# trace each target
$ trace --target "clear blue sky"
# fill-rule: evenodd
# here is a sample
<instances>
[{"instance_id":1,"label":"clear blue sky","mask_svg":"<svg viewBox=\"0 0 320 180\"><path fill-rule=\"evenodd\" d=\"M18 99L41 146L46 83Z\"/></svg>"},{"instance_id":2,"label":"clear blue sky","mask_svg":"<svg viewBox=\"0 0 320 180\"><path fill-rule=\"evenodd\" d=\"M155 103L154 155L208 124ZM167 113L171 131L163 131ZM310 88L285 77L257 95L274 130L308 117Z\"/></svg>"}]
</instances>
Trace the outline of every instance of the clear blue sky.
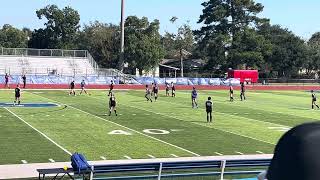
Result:
<instances>
[{"instance_id":1,"label":"clear blue sky","mask_svg":"<svg viewBox=\"0 0 320 180\"><path fill-rule=\"evenodd\" d=\"M19 28L26 27L33 29L38 28L43 26L43 21L38 20L36 16L35 11L49 4L56 4L61 8L66 6L70 6L79 11L81 18L81 25L96 20L108 23L119 23L120 19L120 0L5 0L1 2L0 13L0 27L4 24L11 24ZM140 17L145 16L151 20L156 18L160 20L161 26L161 34L165 31L174 32L177 26L190 20L190 25L195 29L199 28L199 24L196 23L202 11L201 3L204 0L126 0L126 16L131 15L136 15ZM320 0L257 0L257 2L261 2L265 7L265 9L261 16L270 18L272 24L279 24L290 29L290 30L307 40L314 32L320 31ZM172 24L168 21L172 16L176 16L180 18L176 24Z\"/></svg>"}]
</instances>

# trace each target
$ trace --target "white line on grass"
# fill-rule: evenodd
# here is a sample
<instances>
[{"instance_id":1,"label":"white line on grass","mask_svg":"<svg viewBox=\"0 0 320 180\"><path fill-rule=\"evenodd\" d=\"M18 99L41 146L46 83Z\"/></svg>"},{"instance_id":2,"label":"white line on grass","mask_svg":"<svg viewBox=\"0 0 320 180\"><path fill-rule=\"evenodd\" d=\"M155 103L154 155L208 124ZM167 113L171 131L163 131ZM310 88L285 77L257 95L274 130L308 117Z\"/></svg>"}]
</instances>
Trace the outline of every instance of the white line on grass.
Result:
<instances>
[{"instance_id":1,"label":"white line on grass","mask_svg":"<svg viewBox=\"0 0 320 180\"><path fill-rule=\"evenodd\" d=\"M169 154L172 156L176 158L180 157L174 154Z\"/></svg>"},{"instance_id":2,"label":"white line on grass","mask_svg":"<svg viewBox=\"0 0 320 180\"><path fill-rule=\"evenodd\" d=\"M53 159L49 159L50 162L54 163L55 161Z\"/></svg>"},{"instance_id":3,"label":"white line on grass","mask_svg":"<svg viewBox=\"0 0 320 180\"><path fill-rule=\"evenodd\" d=\"M9 108L4 107L4 109L5 109L9 112L14 116L26 124L34 130L36 131L43 136L48 140L57 146L65 152L70 155L72 155L72 153L60 145L50 138L45 134L39 130L34 127L30 124L24 120L16 114L8 109Z\"/></svg>"},{"instance_id":4,"label":"white line on grass","mask_svg":"<svg viewBox=\"0 0 320 180\"><path fill-rule=\"evenodd\" d=\"M25 164L29 163L25 160L22 160L20 161L24 164Z\"/></svg>"},{"instance_id":5,"label":"white line on grass","mask_svg":"<svg viewBox=\"0 0 320 180\"><path fill-rule=\"evenodd\" d=\"M126 155L124 157L127 159L132 159L132 158Z\"/></svg>"},{"instance_id":6,"label":"white line on grass","mask_svg":"<svg viewBox=\"0 0 320 180\"><path fill-rule=\"evenodd\" d=\"M244 153L236 151L235 153L242 155L244 154Z\"/></svg>"},{"instance_id":7,"label":"white line on grass","mask_svg":"<svg viewBox=\"0 0 320 180\"><path fill-rule=\"evenodd\" d=\"M148 154L147 156L148 156L153 159L157 158L156 157L152 155Z\"/></svg>"},{"instance_id":8,"label":"white line on grass","mask_svg":"<svg viewBox=\"0 0 320 180\"><path fill-rule=\"evenodd\" d=\"M102 156L99 157L103 160L106 160L106 157Z\"/></svg>"},{"instance_id":9,"label":"white line on grass","mask_svg":"<svg viewBox=\"0 0 320 180\"><path fill-rule=\"evenodd\" d=\"M114 122L103 118L98 116L82 110L67 104L68 106L69 107L79 111L97 118L102 120L113 124L121 127L134 132L136 133L152 139L157 141L168 145L174 147L183 151L187 152L196 156L202 156L198 154L183 148L173 144L167 142L154 137L148 135L140 132L136 130L130 128ZM46 97L45 97L35 94L36 95L43 98L47 99L51 101L54 101L60 104L64 104L64 103L59 102ZM99 99L97 98L96 98L94 99ZM94 98L93 96L92 98Z\"/></svg>"},{"instance_id":10,"label":"white line on grass","mask_svg":"<svg viewBox=\"0 0 320 180\"><path fill-rule=\"evenodd\" d=\"M260 154L266 154L260 151L255 151Z\"/></svg>"},{"instance_id":11,"label":"white line on grass","mask_svg":"<svg viewBox=\"0 0 320 180\"><path fill-rule=\"evenodd\" d=\"M220 156L222 156L224 155L218 152L213 152L216 154Z\"/></svg>"}]
</instances>

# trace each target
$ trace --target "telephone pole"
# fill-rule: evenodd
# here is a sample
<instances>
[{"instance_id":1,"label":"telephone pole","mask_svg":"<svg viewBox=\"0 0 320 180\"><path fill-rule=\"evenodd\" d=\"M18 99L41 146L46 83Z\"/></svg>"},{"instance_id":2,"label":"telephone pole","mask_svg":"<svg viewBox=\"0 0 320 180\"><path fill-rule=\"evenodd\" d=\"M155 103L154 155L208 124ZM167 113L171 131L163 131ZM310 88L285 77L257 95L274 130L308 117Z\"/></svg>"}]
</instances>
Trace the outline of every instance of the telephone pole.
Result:
<instances>
[{"instance_id":1,"label":"telephone pole","mask_svg":"<svg viewBox=\"0 0 320 180\"><path fill-rule=\"evenodd\" d=\"M124 16L124 12L125 0L121 0L121 44L119 64L117 65L119 65L118 69L122 72L123 71L124 63L124 30L125 26L124 25L125 21Z\"/></svg>"}]
</instances>

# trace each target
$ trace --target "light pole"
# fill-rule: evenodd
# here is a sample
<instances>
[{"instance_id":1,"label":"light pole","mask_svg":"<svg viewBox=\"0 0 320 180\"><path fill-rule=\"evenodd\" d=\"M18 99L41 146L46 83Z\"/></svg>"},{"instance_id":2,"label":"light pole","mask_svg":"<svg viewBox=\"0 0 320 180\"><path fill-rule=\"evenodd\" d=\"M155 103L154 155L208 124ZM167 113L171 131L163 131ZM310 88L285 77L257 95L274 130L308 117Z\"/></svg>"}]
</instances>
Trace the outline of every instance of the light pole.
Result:
<instances>
[{"instance_id":1,"label":"light pole","mask_svg":"<svg viewBox=\"0 0 320 180\"><path fill-rule=\"evenodd\" d=\"M125 22L124 17L124 2L125 4L124 0L121 0L121 41L120 54L119 67L118 67L121 72L123 71L124 61L124 22L125 24L124 20Z\"/></svg>"}]
</instances>

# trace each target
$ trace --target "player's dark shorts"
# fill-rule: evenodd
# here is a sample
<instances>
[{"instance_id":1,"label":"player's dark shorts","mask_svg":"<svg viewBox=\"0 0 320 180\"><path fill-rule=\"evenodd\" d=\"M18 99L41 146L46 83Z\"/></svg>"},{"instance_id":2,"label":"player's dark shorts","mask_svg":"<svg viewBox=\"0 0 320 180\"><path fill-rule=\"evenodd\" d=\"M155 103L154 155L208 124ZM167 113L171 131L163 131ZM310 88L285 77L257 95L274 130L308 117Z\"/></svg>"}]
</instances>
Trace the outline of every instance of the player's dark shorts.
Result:
<instances>
[{"instance_id":1,"label":"player's dark shorts","mask_svg":"<svg viewBox=\"0 0 320 180\"><path fill-rule=\"evenodd\" d=\"M15 94L16 99L17 98L20 98L20 94Z\"/></svg>"},{"instance_id":2,"label":"player's dark shorts","mask_svg":"<svg viewBox=\"0 0 320 180\"><path fill-rule=\"evenodd\" d=\"M318 100L315 98L313 98L312 101L315 102Z\"/></svg>"},{"instance_id":3,"label":"player's dark shorts","mask_svg":"<svg viewBox=\"0 0 320 180\"><path fill-rule=\"evenodd\" d=\"M154 90L154 93L157 94L158 94L158 90Z\"/></svg>"},{"instance_id":4,"label":"player's dark shorts","mask_svg":"<svg viewBox=\"0 0 320 180\"><path fill-rule=\"evenodd\" d=\"M211 112L212 114L212 109L206 109L206 112L209 113Z\"/></svg>"},{"instance_id":5,"label":"player's dark shorts","mask_svg":"<svg viewBox=\"0 0 320 180\"><path fill-rule=\"evenodd\" d=\"M198 98L196 97L192 97L192 100L196 100Z\"/></svg>"},{"instance_id":6,"label":"player's dark shorts","mask_svg":"<svg viewBox=\"0 0 320 180\"><path fill-rule=\"evenodd\" d=\"M115 101L111 101L110 103L110 107L115 107L116 106L116 102Z\"/></svg>"}]
</instances>

